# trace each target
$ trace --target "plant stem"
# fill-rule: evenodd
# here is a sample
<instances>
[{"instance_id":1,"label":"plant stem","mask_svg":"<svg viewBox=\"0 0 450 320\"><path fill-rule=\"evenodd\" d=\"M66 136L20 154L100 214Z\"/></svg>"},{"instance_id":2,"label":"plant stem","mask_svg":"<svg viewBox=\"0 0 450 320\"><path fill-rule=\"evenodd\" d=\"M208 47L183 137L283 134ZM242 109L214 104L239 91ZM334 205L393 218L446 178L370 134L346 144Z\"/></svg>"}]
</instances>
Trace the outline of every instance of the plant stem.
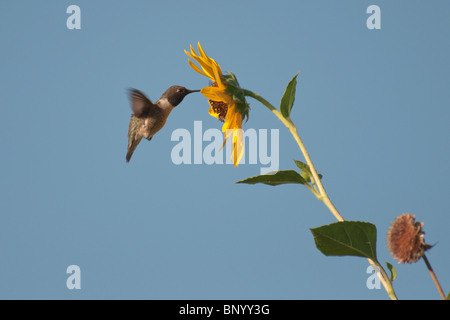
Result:
<instances>
[{"instance_id":1,"label":"plant stem","mask_svg":"<svg viewBox=\"0 0 450 320\"><path fill-rule=\"evenodd\" d=\"M260 102L276 115L289 130L296 141L309 167L314 180L319 192L319 194L314 193L318 199L322 201L327 207L336 219L341 222L345 220L344 219L331 201L321 181L303 142L299 135L296 127L292 121L286 118L271 104L261 96L249 90L244 90L244 94L257 100ZM397 299L390 280L386 273L380 264L370 259L367 259L370 265L377 267L380 271L378 276L386 291L392 300L397 300Z\"/></svg>"},{"instance_id":2,"label":"plant stem","mask_svg":"<svg viewBox=\"0 0 450 320\"><path fill-rule=\"evenodd\" d=\"M263 104L275 114L283 123L289 130L293 136L297 143L309 167L310 167L311 173L319 191L319 196L334 216L338 221L344 221L343 217L340 214L332 202L327 194L309 155L304 144L299 135L296 127L290 119L286 119L277 109L266 100L262 97L248 90L244 90L245 95L249 96L257 100Z\"/></svg>"},{"instance_id":3,"label":"plant stem","mask_svg":"<svg viewBox=\"0 0 450 320\"><path fill-rule=\"evenodd\" d=\"M377 273L378 277L383 285L391 300L398 300L389 277L383 267L376 261L370 260L372 259L367 258L368 262L373 266L377 267L379 271L379 273Z\"/></svg>"},{"instance_id":4,"label":"plant stem","mask_svg":"<svg viewBox=\"0 0 450 320\"><path fill-rule=\"evenodd\" d=\"M422 257L427 267L434 282L440 295L443 300L446 300L446 298L442 288L438 281L438 280L427 258L425 254L424 253Z\"/></svg>"}]
</instances>

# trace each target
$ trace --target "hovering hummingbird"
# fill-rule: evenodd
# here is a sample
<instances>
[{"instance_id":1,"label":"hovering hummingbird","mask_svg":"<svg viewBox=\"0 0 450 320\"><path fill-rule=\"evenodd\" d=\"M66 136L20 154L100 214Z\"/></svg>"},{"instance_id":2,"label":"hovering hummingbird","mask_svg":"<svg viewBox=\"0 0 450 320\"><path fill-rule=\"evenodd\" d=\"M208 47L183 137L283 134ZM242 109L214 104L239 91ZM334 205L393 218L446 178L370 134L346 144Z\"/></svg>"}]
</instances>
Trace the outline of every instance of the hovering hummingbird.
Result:
<instances>
[{"instance_id":1,"label":"hovering hummingbird","mask_svg":"<svg viewBox=\"0 0 450 320\"><path fill-rule=\"evenodd\" d=\"M160 130L162 129L166 122L169 115L173 109L175 107L181 103L185 96L193 92L198 92L201 90L189 90L181 86L172 86L163 93L160 99L153 104L142 92L136 89L129 89L129 95L131 102L131 108L133 112L129 123L128 138L129 139L127 152L126 161L129 162L134 151L143 137L149 140Z\"/></svg>"}]
</instances>

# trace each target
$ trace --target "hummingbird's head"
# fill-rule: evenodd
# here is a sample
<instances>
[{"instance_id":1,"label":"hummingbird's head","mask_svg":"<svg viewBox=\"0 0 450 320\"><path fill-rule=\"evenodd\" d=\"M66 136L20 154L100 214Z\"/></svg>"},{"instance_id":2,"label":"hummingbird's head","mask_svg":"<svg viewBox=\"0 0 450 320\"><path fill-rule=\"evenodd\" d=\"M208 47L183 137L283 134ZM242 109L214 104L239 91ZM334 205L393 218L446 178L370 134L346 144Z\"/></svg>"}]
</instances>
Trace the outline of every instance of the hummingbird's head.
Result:
<instances>
[{"instance_id":1,"label":"hummingbird's head","mask_svg":"<svg viewBox=\"0 0 450 320\"><path fill-rule=\"evenodd\" d=\"M201 90L189 90L184 87L180 86L173 86L165 91L161 97L162 98L167 98L168 102L174 107L181 103L185 96L193 92L198 92Z\"/></svg>"}]
</instances>

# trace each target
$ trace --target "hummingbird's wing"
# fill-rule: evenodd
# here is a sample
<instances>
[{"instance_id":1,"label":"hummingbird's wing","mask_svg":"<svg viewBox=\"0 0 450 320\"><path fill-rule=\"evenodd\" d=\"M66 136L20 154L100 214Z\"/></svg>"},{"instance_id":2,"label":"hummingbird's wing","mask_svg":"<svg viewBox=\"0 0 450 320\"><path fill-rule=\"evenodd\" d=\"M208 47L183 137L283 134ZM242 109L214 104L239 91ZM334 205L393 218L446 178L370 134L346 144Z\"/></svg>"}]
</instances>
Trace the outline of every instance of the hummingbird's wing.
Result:
<instances>
[{"instance_id":1,"label":"hummingbird's wing","mask_svg":"<svg viewBox=\"0 0 450 320\"><path fill-rule=\"evenodd\" d=\"M140 131L140 127L142 127L144 119L154 112L158 112L160 108L155 105L140 91L132 88L128 91L131 102L131 107L133 114L130 119L129 125L128 136L128 145L126 158L127 162L129 162L133 153L143 137L142 133ZM152 138L147 138L149 141Z\"/></svg>"},{"instance_id":2,"label":"hummingbird's wing","mask_svg":"<svg viewBox=\"0 0 450 320\"><path fill-rule=\"evenodd\" d=\"M142 135L139 134L139 126L141 122L141 120L134 115L132 115L130 119L129 125L128 136L128 146L127 150L126 161L129 162L134 151L142 139Z\"/></svg>"},{"instance_id":3,"label":"hummingbird's wing","mask_svg":"<svg viewBox=\"0 0 450 320\"><path fill-rule=\"evenodd\" d=\"M131 108L135 116L138 117L142 116L142 115L147 113L155 107L153 103L140 91L136 89L129 89L129 95L131 102Z\"/></svg>"}]
</instances>

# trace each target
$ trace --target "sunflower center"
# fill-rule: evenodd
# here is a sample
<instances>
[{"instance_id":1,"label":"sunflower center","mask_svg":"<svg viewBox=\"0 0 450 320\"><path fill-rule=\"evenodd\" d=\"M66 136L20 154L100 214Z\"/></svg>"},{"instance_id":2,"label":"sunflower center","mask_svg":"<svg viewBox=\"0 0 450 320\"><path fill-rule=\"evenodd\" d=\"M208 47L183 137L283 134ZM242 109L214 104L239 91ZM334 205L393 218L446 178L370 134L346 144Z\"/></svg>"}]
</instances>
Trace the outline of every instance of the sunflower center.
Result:
<instances>
[{"instance_id":1,"label":"sunflower center","mask_svg":"<svg viewBox=\"0 0 450 320\"><path fill-rule=\"evenodd\" d=\"M222 101L217 101L209 100L209 105L210 103L211 107L216 114L218 114L218 119L222 122L224 122L228 109L228 104ZM211 85L213 87L218 87L217 83L216 82L212 82Z\"/></svg>"}]
</instances>

